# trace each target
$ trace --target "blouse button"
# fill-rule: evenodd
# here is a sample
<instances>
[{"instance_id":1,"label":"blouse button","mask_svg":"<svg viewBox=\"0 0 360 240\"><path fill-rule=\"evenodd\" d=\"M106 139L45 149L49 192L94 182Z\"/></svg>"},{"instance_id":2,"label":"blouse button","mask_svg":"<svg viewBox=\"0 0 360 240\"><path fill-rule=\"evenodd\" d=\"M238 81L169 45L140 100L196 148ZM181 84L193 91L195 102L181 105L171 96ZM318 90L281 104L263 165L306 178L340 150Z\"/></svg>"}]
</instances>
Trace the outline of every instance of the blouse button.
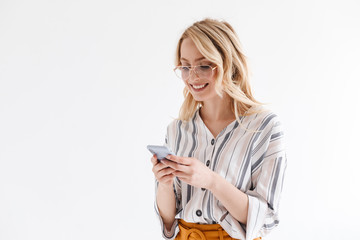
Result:
<instances>
[{"instance_id":1,"label":"blouse button","mask_svg":"<svg viewBox=\"0 0 360 240\"><path fill-rule=\"evenodd\" d=\"M215 140L213 138L211 141L212 146L213 145L214 145Z\"/></svg>"},{"instance_id":2,"label":"blouse button","mask_svg":"<svg viewBox=\"0 0 360 240\"><path fill-rule=\"evenodd\" d=\"M196 214L199 218L202 214L201 210L197 210L196 213Z\"/></svg>"},{"instance_id":3,"label":"blouse button","mask_svg":"<svg viewBox=\"0 0 360 240\"><path fill-rule=\"evenodd\" d=\"M208 160L207 160L206 165L208 168L210 164L210 160Z\"/></svg>"}]
</instances>

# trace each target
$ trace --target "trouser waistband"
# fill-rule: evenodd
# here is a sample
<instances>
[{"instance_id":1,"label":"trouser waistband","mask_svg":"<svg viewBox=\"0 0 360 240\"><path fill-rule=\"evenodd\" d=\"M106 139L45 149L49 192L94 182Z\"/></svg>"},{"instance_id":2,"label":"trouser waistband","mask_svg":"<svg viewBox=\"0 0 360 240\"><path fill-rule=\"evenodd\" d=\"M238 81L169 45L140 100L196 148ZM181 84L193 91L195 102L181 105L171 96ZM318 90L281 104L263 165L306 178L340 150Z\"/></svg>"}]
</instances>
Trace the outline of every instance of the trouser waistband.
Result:
<instances>
[{"instance_id":1,"label":"trouser waistband","mask_svg":"<svg viewBox=\"0 0 360 240\"><path fill-rule=\"evenodd\" d=\"M221 226L220 224L202 224L190 223L185 221L181 219L179 219L179 230L180 230L175 240L219 240L217 239L224 240L233 240L231 239L237 240L229 236L229 235ZM253 240L261 240L261 237L257 238Z\"/></svg>"}]
</instances>

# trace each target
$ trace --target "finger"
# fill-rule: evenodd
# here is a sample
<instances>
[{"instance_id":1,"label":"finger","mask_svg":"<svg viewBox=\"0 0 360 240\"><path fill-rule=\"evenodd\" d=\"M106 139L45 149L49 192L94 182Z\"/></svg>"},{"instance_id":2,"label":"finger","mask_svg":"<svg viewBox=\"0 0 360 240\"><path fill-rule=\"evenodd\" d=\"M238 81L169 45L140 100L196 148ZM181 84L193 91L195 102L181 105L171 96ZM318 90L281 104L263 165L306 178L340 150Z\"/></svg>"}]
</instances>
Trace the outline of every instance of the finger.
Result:
<instances>
[{"instance_id":1,"label":"finger","mask_svg":"<svg viewBox=\"0 0 360 240\"><path fill-rule=\"evenodd\" d=\"M187 179L189 178L189 174L185 173L187 172L178 171L174 171L172 174L177 177L181 180L182 179Z\"/></svg>"},{"instance_id":2,"label":"finger","mask_svg":"<svg viewBox=\"0 0 360 240\"><path fill-rule=\"evenodd\" d=\"M152 164L155 165L156 165L158 161L157 158L156 154L155 153L151 159Z\"/></svg>"},{"instance_id":3,"label":"finger","mask_svg":"<svg viewBox=\"0 0 360 240\"><path fill-rule=\"evenodd\" d=\"M172 175L172 174L175 170L171 168L168 167L168 168L163 169L158 172L157 175L158 178L162 178L164 176L168 175Z\"/></svg>"},{"instance_id":4,"label":"finger","mask_svg":"<svg viewBox=\"0 0 360 240\"><path fill-rule=\"evenodd\" d=\"M156 179L160 182L164 183L170 180L173 180L175 176L172 174L165 174L167 175L156 176Z\"/></svg>"},{"instance_id":5,"label":"finger","mask_svg":"<svg viewBox=\"0 0 360 240\"><path fill-rule=\"evenodd\" d=\"M159 160L156 155L155 153L151 159L151 161L153 165L154 166L161 163L162 160Z\"/></svg>"},{"instance_id":6,"label":"finger","mask_svg":"<svg viewBox=\"0 0 360 240\"><path fill-rule=\"evenodd\" d=\"M153 158L151 158L151 162L154 167L157 163L157 160Z\"/></svg>"},{"instance_id":7,"label":"finger","mask_svg":"<svg viewBox=\"0 0 360 240\"><path fill-rule=\"evenodd\" d=\"M174 178L174 175L172 174L168 174L170 175L165 175L157 180L160 182L166 183L170 181Z\"/></svg>"},{"instance_id":8,"label":"finger","mask_svg":"<svg viewBox=\"0 0 360 240\"><path fill-rule=\"evenodd\" d=\"M164 159L163 161L162 159L163 164L173 169L181 171L186 171L186 166L182 165L172 161Z\"/></svg>"},{"instance_id":9,"label":"finger","mask_svg":"<svg viewBox=\"0 0 360 240\"><path fill-rule=\"evenodd\" d=\"M166 158L172 161L185 165L190 165L191 161L189 158L177 156L175 155L167 155Z\"/></svg>"},{"instance_id":10,"label":"finger","mask_svg":"<svg viewBox=\"0 0 360 240\"><path fill-rule=\"evenodd\" d=\"M161 162L158 162L155 166L154 164L153 171L154 173L158 172L165 168L167 168L169 167Z\"/></svg>"},{"instance_id":11,"label":"finger","mask_svg":"<svg viewBox=\"0 0 360 240\"><path fill-rule=\"evenodd\" d=\"M191 185L188 178L184 177L179 177L174 174L175 176L176 177L181 181L186 183L190 185Z\"/></svg>"}]
</instances>

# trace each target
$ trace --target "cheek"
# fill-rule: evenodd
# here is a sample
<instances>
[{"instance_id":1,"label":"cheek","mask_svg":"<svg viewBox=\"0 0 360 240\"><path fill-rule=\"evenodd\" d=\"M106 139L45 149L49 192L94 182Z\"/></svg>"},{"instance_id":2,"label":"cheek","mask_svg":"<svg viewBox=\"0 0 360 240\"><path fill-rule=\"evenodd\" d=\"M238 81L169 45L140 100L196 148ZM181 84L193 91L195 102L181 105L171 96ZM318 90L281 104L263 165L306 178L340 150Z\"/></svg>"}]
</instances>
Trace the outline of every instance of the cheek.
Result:
<instances>
[{"instance_id":1,"label":"cheek","mask_svg":"<svg viewBox=\"0 0 360 240\"><path fill-rule=\"evenodd\" d=\"M184 81L183 81L185 85L184 87L189 91L191 90L191 87L188 82Z\"/></svg>"}]
</instances>

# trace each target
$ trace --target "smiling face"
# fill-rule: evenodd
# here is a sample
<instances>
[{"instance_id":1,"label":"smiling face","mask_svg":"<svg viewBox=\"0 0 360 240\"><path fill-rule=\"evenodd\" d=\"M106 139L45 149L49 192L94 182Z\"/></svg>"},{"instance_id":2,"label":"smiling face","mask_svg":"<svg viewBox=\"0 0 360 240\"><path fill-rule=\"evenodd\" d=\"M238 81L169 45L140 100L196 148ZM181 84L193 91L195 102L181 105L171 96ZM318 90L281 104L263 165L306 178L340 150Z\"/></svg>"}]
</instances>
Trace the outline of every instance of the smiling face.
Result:
<instances>
[{"instance_id":1,"label":"smiling face","mask_svg":"<svg viewBox=\"0 0 360 240\"><path fill-rule=\"evenodd\" d=\"M187 86L189 88L190 92L195 100L204 102L211 99L219 98L215 90L215 86L216 68L214 68L212 76L209 78L199 78L195 72L191 70L190 77L186 80L183 81ZM192 67L200 65L208 65L212 67L215 67L215 65L205 58L200 52L197 48L194 42L189 38L185 38L182 42L180 50L180 61L182 66L190 66Z\"/></svg>"}]
</instances>

